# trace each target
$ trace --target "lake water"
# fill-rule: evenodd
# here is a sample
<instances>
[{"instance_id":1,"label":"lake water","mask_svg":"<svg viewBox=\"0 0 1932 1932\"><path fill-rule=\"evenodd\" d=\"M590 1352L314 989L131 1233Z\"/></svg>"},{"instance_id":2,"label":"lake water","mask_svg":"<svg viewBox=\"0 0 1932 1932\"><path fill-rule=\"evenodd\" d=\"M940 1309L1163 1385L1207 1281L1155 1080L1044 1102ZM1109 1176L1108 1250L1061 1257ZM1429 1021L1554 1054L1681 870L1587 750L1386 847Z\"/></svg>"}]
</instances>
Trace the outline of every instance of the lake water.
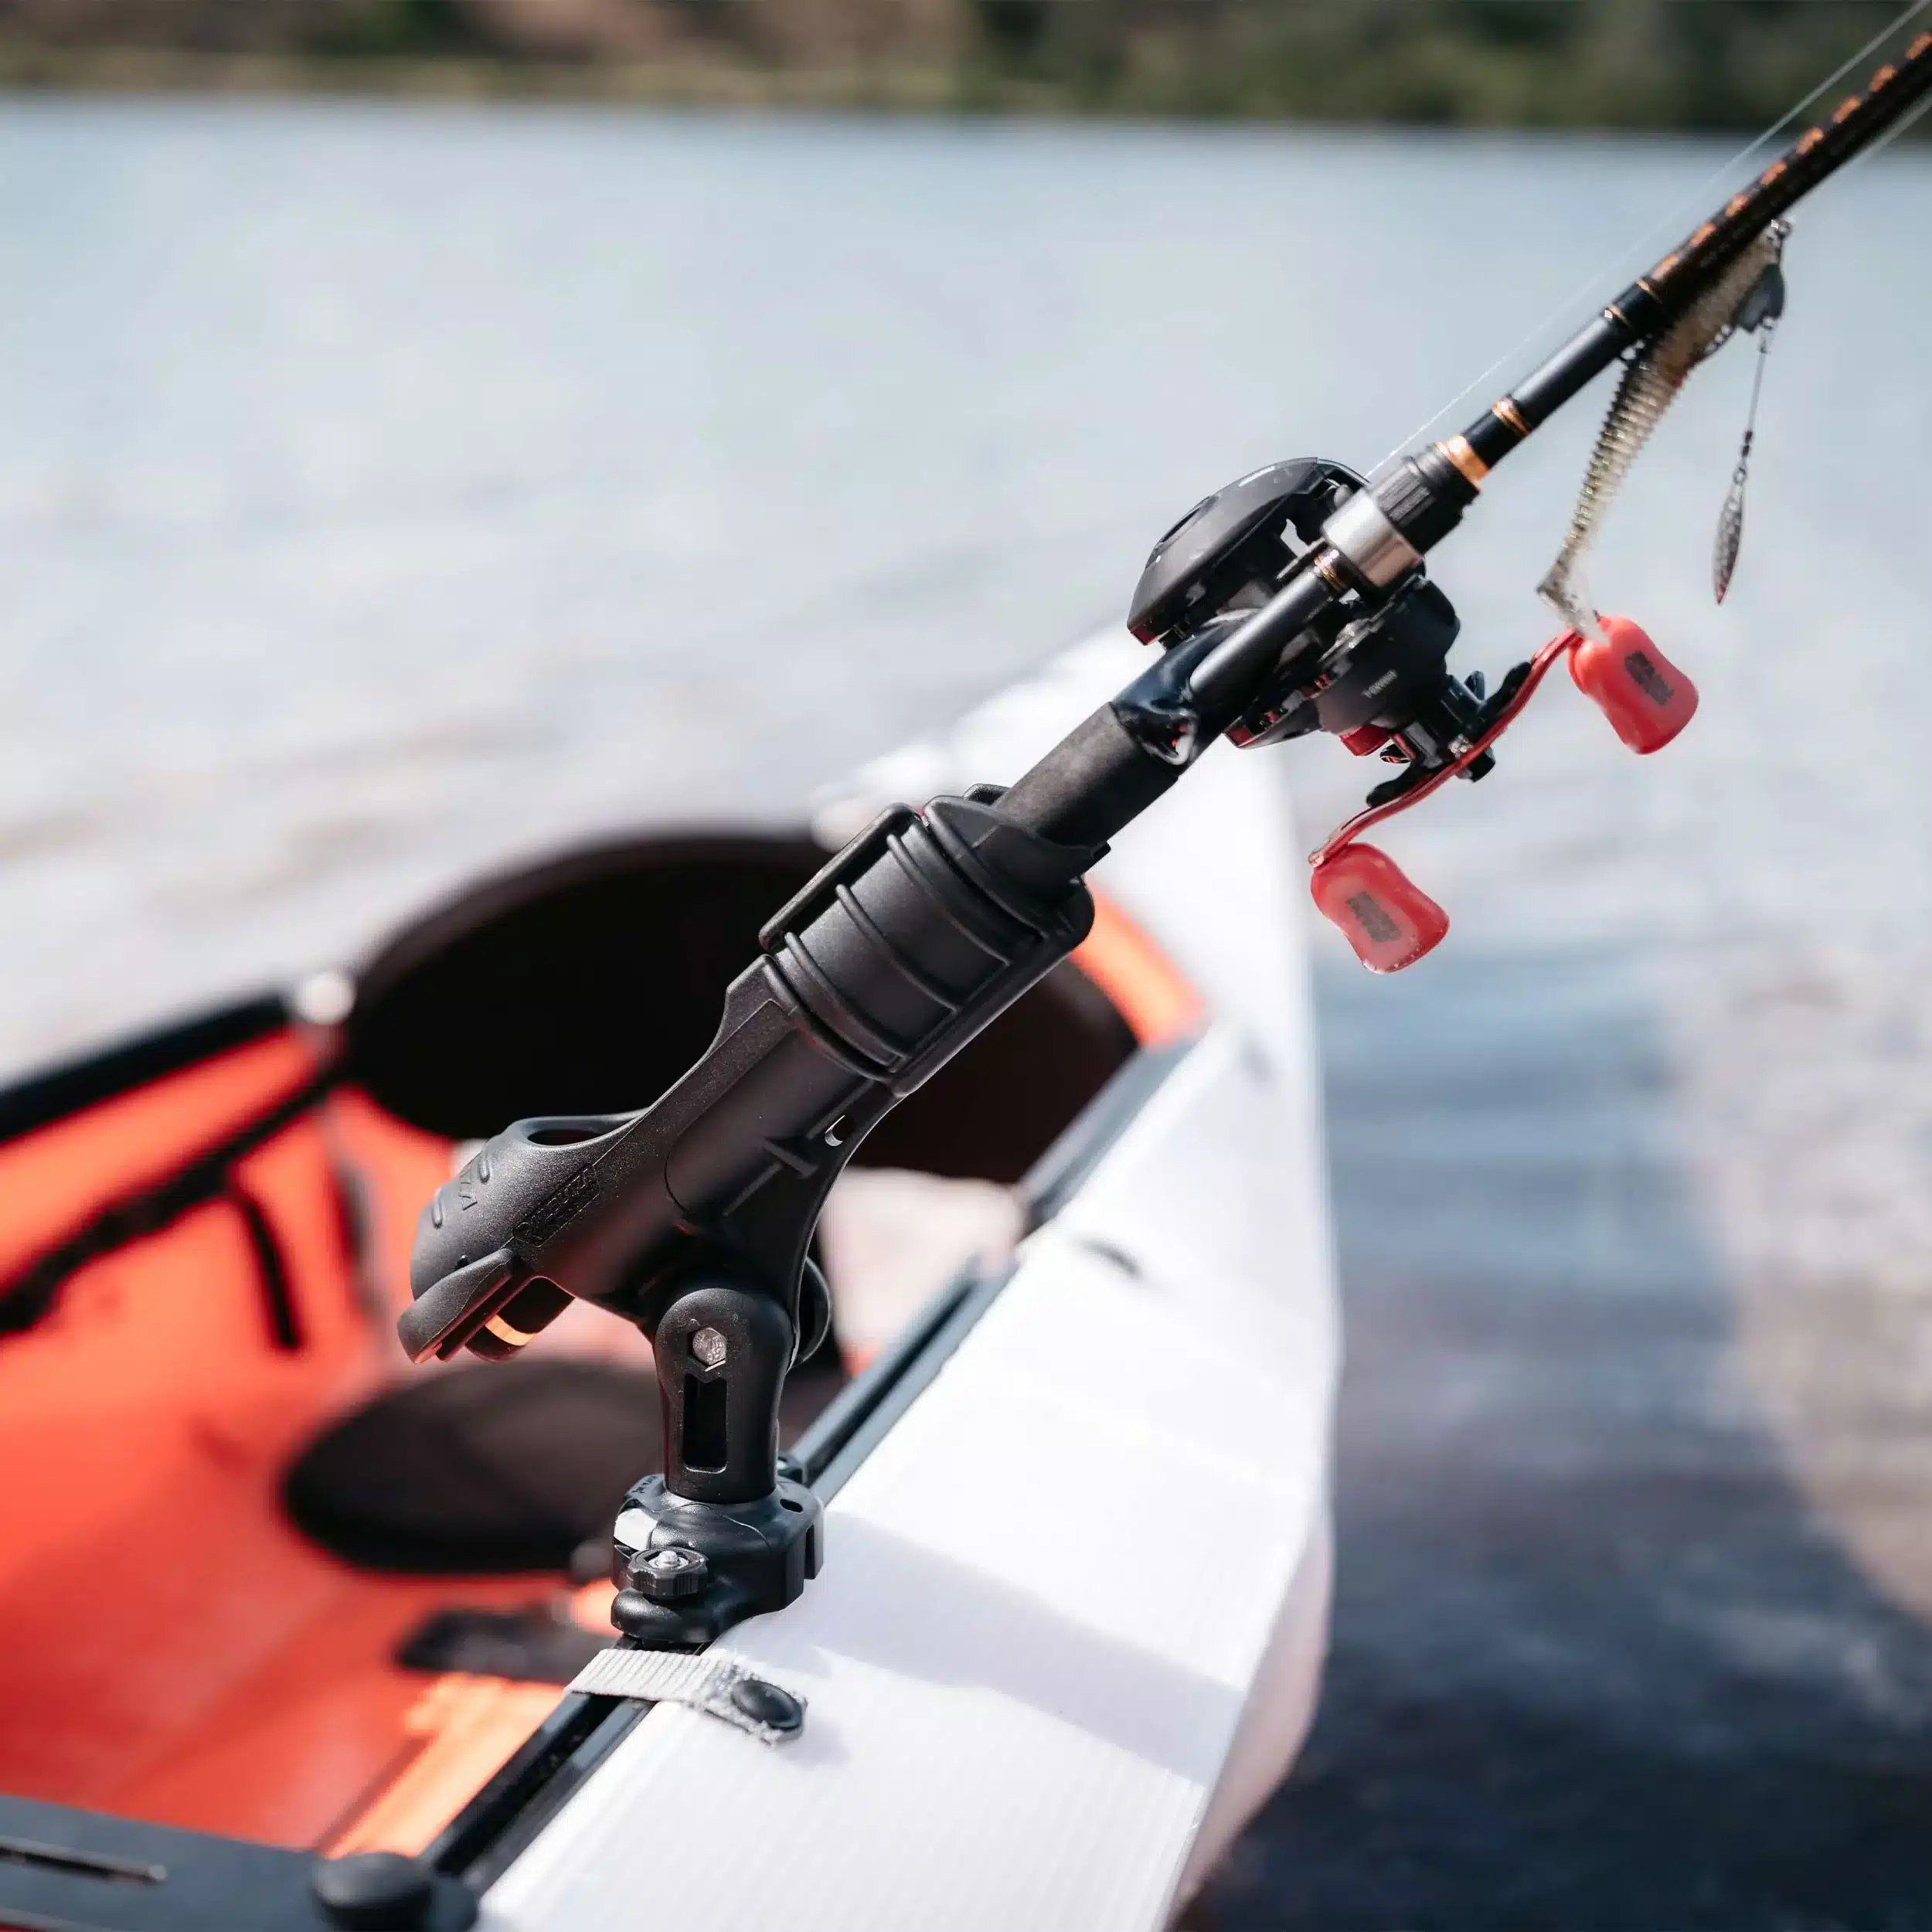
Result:
<instances>
[{"instance_id":1,"label":"lake water","mask_svg":"<svg viewBox=\"0 0 1932 1932\"><path fill-rule=\"evenodd\" d=\"M810 790L1119 614L1150 540L1202 492L1263 460L1310 452L1370 464L1564 301L1576 318L1701 214L1723 148L1706 143L717 117L594 110L32 100L0 106L0 1061L16 1068L170 1011L348 955L474 869L583 831L654 819L795 815ZM1372 982L1318 938L1338 1215L1354 1352L1343 1420L1342 1588L1331 1696L1305 1770L1231 1867L1213 1903L1217 1924L1493 1923L1505 1898L1519 1923L1918 1923L1932 1895L1932 153L1895 148L1799 210L1788 313L1767 369L1743 558L1730 602L1710 605L1708 552L1751 379L1742 349L1700 373L1614 512L1591 580L1600 603L1642 619L1703 689L1697 723L1661 757L1632 760L1573 692L1553 690L1507 744L1498 774L1403 823L1386 841L1456 920L1444 952L1403 979ZM1500 672L1549 628L1531 592L1559 537L1595 421L1583 406L1500 472L1436 570L1464 615L1463 662ZM1345 813L1364 774L1330 743L1287 751L1311 834Z\"/></svg>"}]
</instances>

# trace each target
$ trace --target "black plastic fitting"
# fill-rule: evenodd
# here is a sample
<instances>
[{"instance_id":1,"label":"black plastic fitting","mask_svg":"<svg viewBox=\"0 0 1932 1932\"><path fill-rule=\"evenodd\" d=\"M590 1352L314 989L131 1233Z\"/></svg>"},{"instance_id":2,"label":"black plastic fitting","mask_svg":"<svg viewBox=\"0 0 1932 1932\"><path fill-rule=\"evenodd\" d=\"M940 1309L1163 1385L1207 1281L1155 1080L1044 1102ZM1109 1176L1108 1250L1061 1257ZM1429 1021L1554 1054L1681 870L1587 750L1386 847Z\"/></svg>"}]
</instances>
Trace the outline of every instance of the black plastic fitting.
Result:
<instances>
[{"instance_id":1,"label":"black plastic fitting","mask_svg":"<svg viewBox=\"0 0 1932 1932\"><path fill-rule=\"evenodd\" d=\"M783 1476L765 1498L729 1504L698 1502L675 1495L661 1476L651 1476L633 1486L615 1522L611 1580L619 1587L611 1614L617 1629L650 1648L699 1649L747 1615L775 1611L795 1600L819 1569L822 1553L822 1506L811 1489ZM702 1561L700 1587L692 1590L667 1587L649 1571L652 1560L672 1551L690 1553Z\"/></svg>"},{"instance_id":2,"label":"black plastic fitting","mask_svg":"<svg viewBox=\"0 0 1932 1932\"><path fill-rule=\"evenodd\" d=\"M1081 879L1096 850L1044 838L1009 820L991 791L889 811L835 858L760 934L761 955L728 988L719 1030L701 1060L650 1107L629 1115L520 1121L492 1140L433 1198L420 1220L412 1268L413 1302L398 1330L412 1358L515 1349L580 1294L653 1331L687 1274L706 1271L752 1284L777 1301L801 1343L812 1338L799 1287L822 1198L865 1134L1084 937L1093 911Z\"/></svg>"},{"instance_id":3,"label":"black plastic fitting","mask_svg":"<svg viewBox=\"0 0 1932 1932\"><path fill-rule=\"evenodd\" d=\"M1379 507L1417 551L1425 553L1458 526L1467 506L1475 499L1477 488L1434 447L1397 464L1374 485L1374 498Z\"/></svg>"}]
</instances>

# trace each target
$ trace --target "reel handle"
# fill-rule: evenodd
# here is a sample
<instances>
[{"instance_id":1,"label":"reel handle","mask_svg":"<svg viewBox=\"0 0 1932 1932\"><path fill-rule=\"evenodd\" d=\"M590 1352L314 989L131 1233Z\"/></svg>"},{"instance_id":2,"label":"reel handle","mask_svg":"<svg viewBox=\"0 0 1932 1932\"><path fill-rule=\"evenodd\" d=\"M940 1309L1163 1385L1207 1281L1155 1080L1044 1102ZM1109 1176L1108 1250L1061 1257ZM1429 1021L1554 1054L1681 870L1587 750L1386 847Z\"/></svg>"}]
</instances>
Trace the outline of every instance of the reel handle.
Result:
<instances>
[{"instance_id":1,"label":"reel handle","mask_svg":"<svg viewBox=\"0 0 1932 1932\"><path fill-rule=\"evenodd\" d=\"M1645 631L1628 618L1608 615L1598 619L1602 638L1583 637L1571 650L1570 671L1575 685L1601 709L1624 744L1641 755L1648 755L1672 742L1689 724L1698 709L1699 693L1689 677L1668 659Z\"/></svg>"}]
</instances>

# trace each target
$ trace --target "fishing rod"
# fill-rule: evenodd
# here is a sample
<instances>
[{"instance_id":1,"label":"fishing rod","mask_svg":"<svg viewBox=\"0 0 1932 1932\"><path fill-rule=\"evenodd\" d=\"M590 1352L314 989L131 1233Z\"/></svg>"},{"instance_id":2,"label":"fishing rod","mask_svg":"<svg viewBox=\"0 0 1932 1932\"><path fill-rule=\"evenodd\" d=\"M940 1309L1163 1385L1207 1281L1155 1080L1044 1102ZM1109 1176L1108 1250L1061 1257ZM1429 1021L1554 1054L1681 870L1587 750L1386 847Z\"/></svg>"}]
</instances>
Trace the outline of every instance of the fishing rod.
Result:
<instances>
[{"instance_id":1,"label":"fishing rod","mask_svg":"<svg viewBox=\"0 0 1932 1932\"><path fill-rule=\"evenodd\" d=\"M1642 750L1658 749L1657 728L1687 723L1695 692L1652 646L1633 645L1618 660L1575 583L1575 567L1612 491L1692 366L1737 328L1768 329L1782 308L1782 217L1800 199L1902 122L1932 91L1932 34L1920 34L1897 63L1881 66L1862 95L1851 95L1461 433L1391 462L1366 481L1335 464L1279 464L1240 480L1197 505L1157 544L1135 596L1129 628L1164 649L1162 659L1024 774L1002 801L1009 816L1045 835L1077 843L1108 840L1162 793L1216 737L1253 746L1326 730L1359 752L1389 748L1408 770L1370 808L1426 795L1448 767L1480 778L1494 738L1517 714L1529 668L1487 702L1442 667L1458 626L1446 599L1424 579L1421 559L1455 528L1493 469L1614 361L1630 359L1560 560L1539 588L1565 619L1580 682ZM1386 917L1343 927L1367 963L1386 970L1419 958L1447 929L1438 909L1396 920L1403 936L1391 951ZM1718 596L1726 589L1742 522L1740 477L1719 535ZM1423 913L1406 899L1384 913ZM1648 662L1621 676L1633 651Z\"/></svg>"},{"instance_id":2,"label":"fishing rod","mask_svg":"<svg viewBox=\"0 0 1932 1932\"><path fill-rule=\"evenodd\" d=\"M1628 619L1597 617L1580 583L1581 561L1616 486L1692 369L1738 332L1767 338L1783 307L1784 216L1806 193L1898 128L1932 90L1932 32L1814 128L1464 430L1362 475L1332 460L1301 459L1257 470L1195 505L1155 546L1134 596L1128 625L1159 657L1014 783L886 811L766 923L754 961L727 988L719 1031L700 1060L652 1104L633 1114L521 1121L484 1145L423 1212L400 1335L411 1357L511 1357L577 1297L635 1323L652 1342L664 1428L663 1470L631 1489L614 1530L614 1622L634 1646L696 1649L742 1617L791 1601L819 1565L820 1505L777 1456L777 1400L786 1374L828 1332L830 1298L808 1252L824 1199L866 1133L1081 941L1094 917L1084 877L1114 838L1223 735L1248 747L1324 731L1400 768L1315 855L1314 898L1372 969L1397 970L1440 942L1447 917L1359 833L1459 777L1484 777L1495 743L1560 658L1633 750L1654 751L1683 729L1697 702L1691 682ZM1621 359L1624 369L1560 556L1540 587L1566 628L1490 692L1447 668L1459 620L1422 560L1456 528L1492 471L1598 375ZM1742 458L1720 527L1713 573L1722 597L1741 529Z\"/></svg>"}]
</instances>

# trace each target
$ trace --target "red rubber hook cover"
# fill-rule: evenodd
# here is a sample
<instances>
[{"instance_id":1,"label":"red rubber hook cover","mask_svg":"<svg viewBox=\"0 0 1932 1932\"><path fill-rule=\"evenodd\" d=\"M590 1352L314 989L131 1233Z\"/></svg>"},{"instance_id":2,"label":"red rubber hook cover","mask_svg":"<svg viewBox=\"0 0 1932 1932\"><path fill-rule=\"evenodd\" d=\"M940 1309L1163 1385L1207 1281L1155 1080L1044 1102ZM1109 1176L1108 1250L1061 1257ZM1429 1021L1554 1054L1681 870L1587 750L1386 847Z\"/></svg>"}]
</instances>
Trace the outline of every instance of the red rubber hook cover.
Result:
<instances>
[{"instance_id":1,"label":"red rubber hook cover","mask_svg":"<svg viewBox=\"0 0 1932 1932\"><path fill-rule=\"evenodd\" d=\"M1414 886L1389 855L1372 845L1352 842L1340 848L1314 866L1311 882L1311 893L1318 910L1341 931L1363 964L1372 971L1385 973L1401 970L1432 951L1447 934L1450 921L1444 910Z\"/></svg>"},{"instance_id":2,"label":"red rubber hook cover","mask_svg":"<svg viewBox=\"0 0 1932 1932\"><path fill-rule=\"evenodd\" d=\"M1625 746L1641 754L1651 753L1671 742L1689 724L1698 706L1698 693L1690 679L1667 658L1642 629L1628 618L1609 615L1599 619L1605 640L1583 638L1570 653L1570 671L1577 685L1600 707Z\"/></svg>"}]
</instances>

